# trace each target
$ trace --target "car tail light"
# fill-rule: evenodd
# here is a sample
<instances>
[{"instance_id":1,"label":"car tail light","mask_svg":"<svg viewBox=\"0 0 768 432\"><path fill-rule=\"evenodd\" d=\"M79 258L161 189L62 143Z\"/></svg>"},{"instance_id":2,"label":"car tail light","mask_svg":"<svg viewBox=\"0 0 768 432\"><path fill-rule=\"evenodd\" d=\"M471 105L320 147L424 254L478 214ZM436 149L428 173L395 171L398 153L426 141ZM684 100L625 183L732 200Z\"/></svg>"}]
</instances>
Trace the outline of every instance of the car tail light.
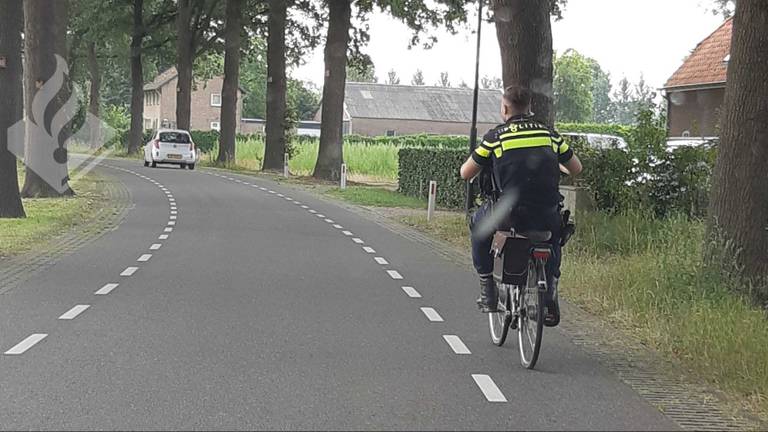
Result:
<instances>
[{"instance_id":1,"label":"car tail light","mask_svg":"<svg viewBox=\"0 0 768 432\"><path fill-rule=\"evenodd\" d=\"M535 248L533 252L533 257L538 260L548 260L550 257L551 252L549 249L539 248Z\"/></svg>"},{"instance_id":2,"label":"car tail light","mask_svg":"<svg viewBox=\"0 0 768 432\"><path fill-rule=\"evenodd\" d=\"M192 142L190 142L190 151L194 151L195 149L195 144Z\"/></svg>"},{"instance_id":3,"label":"car tail light","mask_svg":"<svg viewBox=\"0 0 768 432\"><path fill-rule=\"evenodd\" d=\"M154 148L159 150L160 146L159 148L159 140L155 139L153 142L153 144Z\"/></svg>"}]
</instances>

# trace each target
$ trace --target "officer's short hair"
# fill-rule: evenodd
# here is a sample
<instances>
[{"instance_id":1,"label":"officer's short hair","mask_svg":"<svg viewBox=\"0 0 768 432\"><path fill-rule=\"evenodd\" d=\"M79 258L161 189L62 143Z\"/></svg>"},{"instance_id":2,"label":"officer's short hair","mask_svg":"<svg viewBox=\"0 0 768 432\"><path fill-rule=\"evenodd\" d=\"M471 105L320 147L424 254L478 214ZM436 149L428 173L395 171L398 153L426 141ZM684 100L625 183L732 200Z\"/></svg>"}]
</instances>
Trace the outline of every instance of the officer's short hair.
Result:
<instances>
[{"instance_id":1,"label":"officer's short hair","mask_svg":"<svg viewBox=\"0 0 768 432\"><path fill-rule=\"evenodd\" d=\"M513 86L506 87L504 93L503 97L506 102L514 107L514 108L523 109L530 107L532 100L532 93L528 88L517 85L511 85Z\"/></svg>"}]
</instances>

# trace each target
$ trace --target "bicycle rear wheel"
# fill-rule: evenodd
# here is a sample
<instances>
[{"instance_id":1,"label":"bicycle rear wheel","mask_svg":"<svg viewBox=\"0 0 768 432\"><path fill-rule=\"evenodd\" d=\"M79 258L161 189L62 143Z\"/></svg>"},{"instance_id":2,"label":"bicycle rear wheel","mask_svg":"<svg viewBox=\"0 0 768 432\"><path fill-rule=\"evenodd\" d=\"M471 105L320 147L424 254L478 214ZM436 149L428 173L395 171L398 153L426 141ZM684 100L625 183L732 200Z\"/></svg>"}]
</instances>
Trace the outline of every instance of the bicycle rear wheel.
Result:
<instances>
[{"instance_id":1,"label":"bicycle rear wheel","mask_svg":"<svg viewBox=\"0 0 768 432\"><path fill-rule=\"evenodd\" d=\"M509 327L512 317L509 309L511 304L510 297L510 291L506 285L498 284L498 312L489 314L489 324L492 343L498 346L502 346L505 342L509 329Z\"/></svg>"},{"instance_id":2,"label":"bicycle rear wheel","mask_svg":"<svg viewBox=\"0 0 768 432\"><path fill-rule=\"evenodd\" d=\"M533 369L537 362L540 350L543 330L545 300L544 293L540 288L540 283L546 284L543 265L532 257L529 262L526 286L520 292L520 308L518 320L518 340L522 365L528 369Z\"/></svg>"}]
</instances>

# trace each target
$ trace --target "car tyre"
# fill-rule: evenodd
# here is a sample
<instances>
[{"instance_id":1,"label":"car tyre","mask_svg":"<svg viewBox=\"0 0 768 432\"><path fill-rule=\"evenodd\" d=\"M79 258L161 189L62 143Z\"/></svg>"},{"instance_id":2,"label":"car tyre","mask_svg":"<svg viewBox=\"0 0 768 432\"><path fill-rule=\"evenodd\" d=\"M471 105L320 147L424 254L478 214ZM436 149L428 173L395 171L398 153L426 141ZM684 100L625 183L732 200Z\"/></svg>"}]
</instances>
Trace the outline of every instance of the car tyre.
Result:
<instances>
[{"instance_id":1,"label":"car tyre","mask_svg":"<svg viewBox=\"0 0 768 432\"><path fill-rule=\"evenodd\" d=\"M157 166L157 163L154 161L151 162L151 167L154 168L158 167Z\"/></svg>"},{"instance_id":2,"label":"car tyre","mask_svg":"<svg viewBox=\"0 0 768 432\"><path fill-rule=\"evenodd\" d=\"M149 162L145 160L144 163L144 167L149 167L150 163Z\"/></svg>"},{"instance_id":3,"label":"car tyre","mask_svg":"<svg viewBox=\"0 0 768 432\"><path fill-rule=\"evenodd\" d=\"M195 164L193 163L188 165L189 170L194 170L195 168Z\"/></svg>"},{"instance_id":4,"label":"car tyre","mask_svg":"<svg viewBox=\"0 0 768 432\"><path fill-rule=\"evenodd\" d=\"M187 164L183 163L181 163L180 166L181 169L185 169L187 166Z\"/></svg>"}]
</instances>

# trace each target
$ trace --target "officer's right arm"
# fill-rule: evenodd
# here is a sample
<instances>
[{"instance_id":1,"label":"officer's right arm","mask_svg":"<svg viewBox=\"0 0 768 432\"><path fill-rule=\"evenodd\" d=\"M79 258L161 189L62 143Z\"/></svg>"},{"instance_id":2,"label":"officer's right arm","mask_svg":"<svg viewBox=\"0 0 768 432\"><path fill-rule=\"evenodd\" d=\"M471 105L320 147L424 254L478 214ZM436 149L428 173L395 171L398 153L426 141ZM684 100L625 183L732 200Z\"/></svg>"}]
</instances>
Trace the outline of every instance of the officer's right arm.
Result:
<instances>
[{"instance_id":1,"label":"officer's right arm","mask_svg":"<svg viewBox=\"0 0 768 432\"><path fill-rule=\"evenodd\" d=\"M568 144L564 142L564 139L555 131L551 132L553 142L557 149L558 158L561 169L567 175L574 177L582 173L583 167L579 158L575 154Z\"/></svg>"},{"instance_id":2,"label":"officer's right arm","mask_svg":"<svg viewBox=\"0 0 768 432\"><path fill-rule=\"evenodd\" d=\"M472 153L465 163L461 166L460 173L463 180L470 180L479 174L484 167L488 167L492 165L491 155L493 151L494 142L489 142L490 134L489 132L484 138L482 142Z\"/></svg>"}]
</instances>

